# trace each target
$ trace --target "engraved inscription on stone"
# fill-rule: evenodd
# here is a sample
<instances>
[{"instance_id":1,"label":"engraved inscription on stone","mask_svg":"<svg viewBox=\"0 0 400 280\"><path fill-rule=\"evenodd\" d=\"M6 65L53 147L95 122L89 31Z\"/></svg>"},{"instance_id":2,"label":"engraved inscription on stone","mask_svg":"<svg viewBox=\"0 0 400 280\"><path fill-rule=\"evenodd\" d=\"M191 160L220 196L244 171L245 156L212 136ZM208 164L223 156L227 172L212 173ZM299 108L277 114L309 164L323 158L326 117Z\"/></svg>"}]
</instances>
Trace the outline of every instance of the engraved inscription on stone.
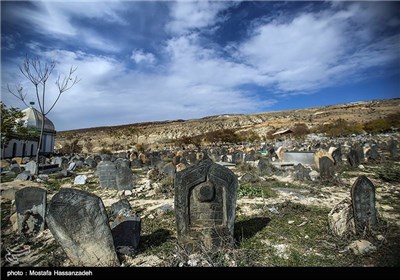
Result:
<instances>
[{"instance_id":1,"label":"engraved inscription on stone","mask_svg":"<svg viewBox=\"0 0 400 280\"><path fill-rule=\"evenodd\" d=\"M73 189L61 189L58 193L54 195L49 204L46 220L49 228L56 240L62 247L65 252L75 266L112 266L119 265L107 216L102 200L97 196L81 190Z\"/></svg>"},{"instance_id":2,"label":"engraved inscription on stone","mask_svg":"<svg viewBox=\"0 0 400 280\"><path fill-rule=\"evenodd\" d=\"M356 229L357 233L362 233L366 229L368 230L374 227L377 223L376 211L375 204L375 188L371 181L365 176L359 176L353 185L351 191L351 195L353 207Z\"/></svg>"},{"instance_id":3,"label":"engraved inscription on stone","mask_svg":"<svg viewBox=\"0 0 400 280\"><path fill-rule=\"evenodd\" d=\"M195 250L200 244L210 249L221 246L227 241L233 241L233 230L235 217L236 199L236 194L238 183L236 176L227 168L214 163L209 158L176 173L175 184L175 205L178 240L184 247L190 250Z\"/></svg>"}]
</instances>

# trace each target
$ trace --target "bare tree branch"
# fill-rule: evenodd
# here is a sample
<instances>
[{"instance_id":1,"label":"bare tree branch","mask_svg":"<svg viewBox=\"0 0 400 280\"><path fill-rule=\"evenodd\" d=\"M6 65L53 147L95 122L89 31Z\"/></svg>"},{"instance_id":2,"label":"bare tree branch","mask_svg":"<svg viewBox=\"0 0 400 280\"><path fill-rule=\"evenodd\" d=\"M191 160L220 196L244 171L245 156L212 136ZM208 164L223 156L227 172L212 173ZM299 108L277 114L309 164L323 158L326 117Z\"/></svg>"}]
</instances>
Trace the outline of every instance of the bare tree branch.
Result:
<instances>
[{"instance_id":1,"label":"bare tree branch","mask_svg":"<svg viewBox=\"0 0 400 280\"><path fill-rule=\"evenodd\" d=\"M41 115L41 126L39 140L36 157L36 163L38 166L39 156L44 133L44 126L46 115L52 110L59 100L62 93L72 88L79 81L77 77L72 77L77 68L71 67L68 75L66 75L62 81L60 75L56 82L58 89L58 93L57 97L46 113L45 107L46 95L46 84L56 64L54 60L48 63L42 64L38 57L30 58L26 54L23 64L18 67L20 71L33 85L35 89L36 100L37 100ZM9 92L28 106L26 102L26 96L28 95L23 93L23 88L20 84L16 85L16 90L12 90L7 84L7 87ZM36 171L38 175L38 167Z\"/></svg>"},{"instance_id":2,"label":"bare tree branch","mask_svg":"<svg viewBox=\"0 0 400 280\"><path fill-rule=\"evenodd\" d=\"M15 85L15 90L17 91L13 91L10 87L8 83L7 86L7 88L10 93L18 99L22 101L26 106L28 106L26 102L26 92L24 95L23 91L23 88L21 84L20 83Z\"/></svg>"}]
</instances>

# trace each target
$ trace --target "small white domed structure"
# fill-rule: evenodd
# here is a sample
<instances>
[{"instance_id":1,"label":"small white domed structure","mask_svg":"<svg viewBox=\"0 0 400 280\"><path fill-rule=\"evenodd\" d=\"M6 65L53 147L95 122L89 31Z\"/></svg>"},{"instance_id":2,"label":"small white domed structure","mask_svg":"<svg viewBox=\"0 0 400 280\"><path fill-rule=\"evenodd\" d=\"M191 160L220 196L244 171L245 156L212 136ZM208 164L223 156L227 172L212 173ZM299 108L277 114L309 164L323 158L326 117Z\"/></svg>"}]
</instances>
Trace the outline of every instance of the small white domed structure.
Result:
<instances>
[{"instance_id":1,"label":"small white domed structure","mask_svg":"<svg viewBox=\"0 0 400 280\"><path fill-rule=\"evenodd\" d=\"M36 156L39 139L39 137L30 139L23 140L16 137L15 139L11 139L8 144L2 152L2 158L25 157L31 157ZM43 135L41 148L40 153L44 155L54 153L54 148L55 138L56 132L55 127L52 121L45 117L44 124L44 131ZM33 129L37 131L39 136L41 130L42 120L42 116L40 112L31 106L21 111L25 116L18 120L18 121L22 122L23 126L29 128Z\"/></svg>"},{"instance_id":2,"label":"small white domed structure","mask_svg":"<svg viewBox=\"0 0 400 280\"><path fill-rule=\"evenodd\" d=\"M30 128L35 128L39 131L40 131L42 123L42 116L40 112L34 108L30 107L21 111L24 113L24 117L20 119L23 121L24 126ZM53 123L46 116L45 118L44 131L53 132L55 132L55 128Z\"/></svg>"}]
</instances>

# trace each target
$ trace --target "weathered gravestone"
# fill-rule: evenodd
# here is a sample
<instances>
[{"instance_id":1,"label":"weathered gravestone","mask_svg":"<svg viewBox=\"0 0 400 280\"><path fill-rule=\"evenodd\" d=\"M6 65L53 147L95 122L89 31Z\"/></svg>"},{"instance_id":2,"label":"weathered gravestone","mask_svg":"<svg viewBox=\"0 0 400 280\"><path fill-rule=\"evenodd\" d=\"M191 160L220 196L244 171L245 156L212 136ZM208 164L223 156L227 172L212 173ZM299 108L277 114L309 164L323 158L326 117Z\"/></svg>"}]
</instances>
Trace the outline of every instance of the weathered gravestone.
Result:
<instances>
[{"instance_id":1,"label":"weathered gravestone","mask_svg":"<svg viewBox=\"0 0 400 280\"><path fill-rule=\"evenodd\" d=\"M260 182L260 178L257 176L250 173L245 173L240 179L241 182L244 183L255 183Z\"/></svg>"},{"instance_id":2,"label":"weathered gravestone","mask_svg":"<svg viewBox=\"0 0 400 280\"><path fill-rule=\"evenodd\" d=\"M377 150L377 145L372 145L371 147L367 148L365 152L365 156L366 156L368 161L374 161L378 159L379 157L378 148Z\"/></svg>"},{"instance_id":3,"label":"weathered gravestone","mask_svg":"<svg viewBox=\"0 0 400 280\"><path fill-rule=\"evenodd\" d=\"M24 180L29 181L27 180L32 180L32 176L30 172L31 171L23 171L23 172L17 175L16 179Z\"/></svg>"},{"instance_id":4,"label":"weathered gravestone","mask_svg":"<svg viewBox=\"0 0 400 280\"><path fill-rule=\"evenodd\" d=\"M311 170L310 169L305 167L300 163L294 166L294 177L296 180L303 181L307 181L311 180L310 174Z\"/></svg>"},{"instance_id":5,"label":"weathered gravestone","mask_svg":"<svg viewBox=\"0 0 400 280\"><path fill-rule=\"evenodd\" d=\"M196 250L201 245L208 249L214 249L233 241L233 235L238 182L234 173L227 168L214 163L209 159L207 159L187 168L182 171L177 173L174 184L175 188L175 209L178 241L188 250Z\"/></svg>"},{"instance_id":6,"label":"weathered gravestone","mask_svg":"<svg viewBox=\"0 0 400 280\"><path fill-rule=\"evenodd\" d=\"M351 195L354 214L355 224L357 233L362 233L366 230L370 230L372 228L377 224L377 220L375 204L375 188L371 181L365 176L359 176L355 182L352 186L351 191Z\"/></svg>"},{"instance_id":7,"label":"weathered gravestone","mask_svg":"<svg viewBox=\"0 0 400 280\"><path fill-rule=\"evenodd\" d=\"M270 176L275 175L279 175L280 172L279 171L274 165L270 163L268 159L264 158L260 158L257 167L261 175L265 175Z\"/></svg>"},{"instance_id":8,"label":"weathered gravestone","mask_svg":"<svg viewBox=\"0 0 400 280\"><path fill-rule=\"evenodd\" d=\"M335 147L337 148L331 153L333 154L331 154L335 162L335 164L337 164L341 162L342 160L342 153L340 145L339 147Z\"/></svg>"},{"instance_id":9,"label":"weathered gravestone","mask_svg":"<svg viewBox=\"0 0 400 280\"><path fill-rule=\"evenodd\" d=\"M54 195L49 204L46 221L48 226L56 241L60 244L70 260L71 260L74 266L117 266L119 263L116 253L106 211L101 199L97 196L81 190L73 189L62 189Z\"/></svg>"},{"instance_id":10,"label":"weathered gravestone","mask_svg":"<svg viewBox=\"0 0 400 280\"><path fill-rule=\"evenodd\" d=\"M130 211L126 209L119 210L119 212L111 227L113 237L114 245L118 253L132 256L135 255L139 246L140 239L141 225L141 218L130 213Z\"/></svg>"},{"instance_id":11,"label":"weathered gravestone","mask_svg":"<svg viewBox=\"0 0 400 280\"><path fill-rule=\"evenodd\" d=\"M334 165L333 161L329 158L325 156L324 156L319 159L319 166L320 176L322 179L326 179L328 180L333 178L334 176Z\"/></svg>"},{"instance_id":12,"label":"weathered gravestone","mask_svg":"<svg viewBox=\"0 0 400 280\"><path fill-rule=\"evenodd\" d=\"M27 187L20 190L16 191L15 196L16 209L17 215L17 219L18 227L19 231L24 237L29 238L35 237L40 231L44 230L45 220L47 191L43 189L35 187Z\"/></svg>"},{"instance_id":13,"label":"weathered gravestone","mask_svg":"<svg viewBox=\"0 0 400 280\"><path fill-rule=\"evenodd\" d=\"M352 149L351 149L347 156L347 159L351 167L356 167L360 165L360 161L359 154L356 150Z\"/></svg>"},{"instance_id":14,"label":"weathered gravestone","mask_svg":"<svg viewBox=\"0 0 400 280\"><path fill-rule=\"evenodd\" d=\"M111 205L111 209L114 216L116 217L120 211L124 209L127 210L131 210L131 206L128 200L128 199L124 198L126 199L122 199L117 202L116 202Z\"/></svg>"},{"instance_id":15,"label":"weathered gravestone","mask_svg":"<svg viewBox=\"0 0 400 280\"><path fill-rule=\"evenodd\" d=\"M87 158L86 158L84 163L91 168L95 168L97 167L97 163L93 158L89 157Z\"/></svg>"},{"instance_id":16,"label":"weathered gravestone","mask_svg":"<svg viewBox=\"0 0 400 280\"><path fill-rule=\"evenodd\" d=\"M135 158L131 160L131 167L134 168L141 168L142 166L142 164L140 160L141 159Z\"/></svg>"},{"instance_id":17,"label":"weathered gravestone","mask_svg":"<svg viewBox=\"0 0 400 280\"><path fill-rule=\"evenodd\" d=\"M116 186L118 190L132 190L133 186L133 181L132 183L133 177L133 173L131 169L125 166L121 165L117 165L116 172Z\"/></svg>"},{"instance_id":18,"label":"weathered gravestone","mask_svg":"<svg viewBox=\"0 0 400 280\"><path fill-rule=\"evenodd\" d=\"M166 164L163 168L162 173L166 175L171 178L173 178L174 177L176 172L176 168L174 164L173 163L170 163Z\"/></svg>"},{"instance_id":19,"label":"weathered gravestone","mask_svg":"<svg viewBox=\"0 0 400 280\"><path fill-rule=\"evenodd\" d=\"M243 162L243 153L239 151L237 151L233 153L232 156L232 162L234 163L238 163Z\"/></svg>"},{"instance_id":20,"label":"weathered gravestone","mask_svg":"<svg viewBox=\"0 0 400 280\"><path fill-rule=\"evenodd\" d=\"M25 171L29 171L31 175L35 175L37 168L36 162L32 160L33 161L29 161L25 166Z\"/></svg>"},{"instance_id":21,"label":"weathered gravestone","mask_svg":"<svg viewBox=\"0 0 400 280\"><path fill-rule=\"evenodd\" d=\"M97 171L97 176L99 177L100 185L103 188L113 188L117 189L116 177L116 171L117 171L116 167L114 163L110 161L100 161L102 162L98 163L96 171Z\"/></svg>"},{"instance_id":22,"label":"weathered gravestone","mask_svg":"<svg viewBox=\"0 0 400 280\"><path fill-rule=\"evenodd\" d=\"M244 161L246 162L250 161L254 161L256 160L255 153L256 152L252 151L249 153L245 154Z\"/></svg>"},{"instance_id":23,"label":"weathered gravestone","mask_svg":"<svg viewBox=\"0 0 400 280\"><path fill-rule=\"evenodd\" d=\"M389 143L388 144L388 149L390 154L390 158L392 159L396 159L398 155L397 141L392 139L391 139Z\"/></svg>"}]
</instances>

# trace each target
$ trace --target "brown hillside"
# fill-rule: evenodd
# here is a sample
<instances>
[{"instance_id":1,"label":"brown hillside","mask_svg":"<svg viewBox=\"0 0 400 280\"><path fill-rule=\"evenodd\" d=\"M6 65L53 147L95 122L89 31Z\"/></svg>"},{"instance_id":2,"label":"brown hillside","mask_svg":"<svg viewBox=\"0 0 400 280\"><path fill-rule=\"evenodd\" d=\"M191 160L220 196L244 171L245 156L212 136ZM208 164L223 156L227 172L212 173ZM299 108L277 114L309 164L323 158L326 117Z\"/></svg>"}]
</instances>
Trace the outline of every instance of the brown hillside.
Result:
<instances>
[{"instance_id":1,"label":"brown hillside","mask_svg":"<svg viewBox=\"0 0 400 280\"><path fill-rule=\"evenodd\" d=\"M98 127L66 131L57 133L56 147L61 148L67 142L78 138L78 144L82 145L84 152L91 151L97 151L102 148L107 148L113 150L128 149L137 143L148 145L151 144L169 144L182 137L200 135L209 132L224 129L232 129L237 132L249 130L253 130L263 139L268 132L275 131L280 128L290 128L297 123L303 123L312 128L322 124L331 123L338 119L343 119L349 121L363 124L369 121L385 117L389 114L400 113L400 98L392 99L366 101L335 105L302 109L259 113L255 114L225 115L207 117L199 119L166 121L141 123L132 124L108 127Z\"/></svg>"}]
</instances>

